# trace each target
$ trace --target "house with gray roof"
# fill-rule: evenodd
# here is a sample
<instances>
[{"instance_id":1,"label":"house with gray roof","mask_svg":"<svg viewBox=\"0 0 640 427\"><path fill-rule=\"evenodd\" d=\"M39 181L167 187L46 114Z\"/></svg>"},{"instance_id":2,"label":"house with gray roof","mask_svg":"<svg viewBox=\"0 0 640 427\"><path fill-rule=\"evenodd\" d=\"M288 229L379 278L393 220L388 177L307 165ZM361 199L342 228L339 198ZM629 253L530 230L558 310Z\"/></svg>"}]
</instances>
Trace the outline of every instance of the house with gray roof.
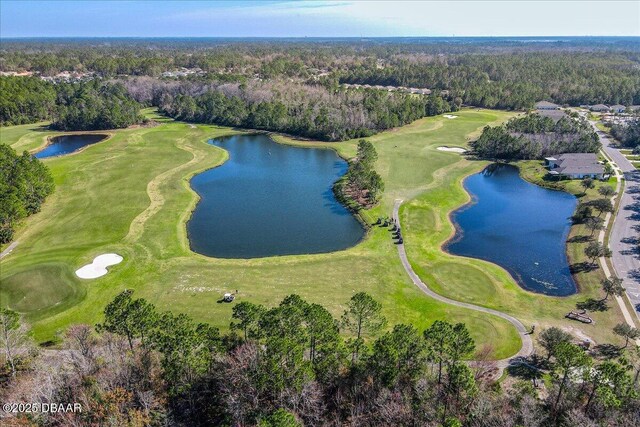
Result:
<instances>
[{"instance_id":1,"label":"house with gray roof","mask_svg":"<svg viewBox=\"0 0 640 427\"><path fill-rule=\"evenodd\" d=\"M536 110L556 110L560 109L560 106L554 103L553 103L546 101L539 101L534 105Z\"/></svg>"},{"instance_id":2,"label":"house with gray roof","mask_svg":"<svg viewBox=\"0 0 640 427\"><path fill-rule=\"evenodd\" d=\"M549 174L553 176L570 178L571 179L581 179L586 177L590 177L596 179L603 179L604 175L604 167L598 161L596 154L592 153L564 153L566 154L556 155L545 158L545 163L549 170Z\"/></svg>"},{"instance_id":3,"label":"house with gray roof","mask_svg":"<svg viewBox=\"0 0 640 427\"><path fill-rule=\"evenodd\" d=\"M610 107L611 112L616 113L621 113L625 112L626 108L624 105L617 104Z\"/></svg>"},{"instance_id":4,"label":"house with gray roof","mask_svg":"<svg viewBox=\"0 0 640 427\"><path fill-rule=\"evenodd\" d=\"M601 104L598 104L590 106L590 110L596 112L608 112L610 111L610 107L606 106L608 105Z\"/></svg>"},{"instance_id":5,"label":"house with gray roof","mask_svg":"<svg viewBox=\"0 0 640 427\"><path fill-rule=\"evenodd\" d=\"M558 122L561 118L566 117L567 117L567 115L564 111L560 110L539 110L535 112L535 113L543 117L548 117L554 120L554 122Z\"/></svg>"}]
</instances>

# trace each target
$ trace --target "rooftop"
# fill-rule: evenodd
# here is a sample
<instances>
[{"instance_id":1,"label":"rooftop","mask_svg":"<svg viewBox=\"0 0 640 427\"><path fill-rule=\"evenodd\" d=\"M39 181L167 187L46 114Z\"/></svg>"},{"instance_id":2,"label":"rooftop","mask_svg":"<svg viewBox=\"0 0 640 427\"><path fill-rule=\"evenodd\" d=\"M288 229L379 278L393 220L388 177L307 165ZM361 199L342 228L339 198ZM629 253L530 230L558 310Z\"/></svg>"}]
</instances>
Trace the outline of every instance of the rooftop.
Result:
<instances>
[{"instance_id":1,"label":"rooftop","mask_svg":"<svg viewBox=\"0 0 640 427\"><path fill-rule=\"evenodd\" d=\"M554 103L546 101L540 101L535 104L535 108L537 109L546 108L553 108L558 109L561 107L560 106Z\"/></svg>"},{"instance_id":2,"label":"rooftop","mask_svg":"<svg viewBox=\"0 0 640 427\"><path fill-rule=\"evenodd\" d=\"M565 154L550 156L550 159L555 159L558 167L552 170L562 174L604 174L604 168L598 161L596 154L592 153L565 153Z\"/></svg>"},{"instance_id":3,"label":"rooftop","mask_svg":"<svg viewBox=\"0 0 640 427\"><path fill-rule=\"evenodd\" d=\"M535 112L537 114L544 117L548 117L552 119L556 122L560 120L562 118L567 116L567 115L564 111L560 110L540 110Z\"/></svg>"}]
</instances>

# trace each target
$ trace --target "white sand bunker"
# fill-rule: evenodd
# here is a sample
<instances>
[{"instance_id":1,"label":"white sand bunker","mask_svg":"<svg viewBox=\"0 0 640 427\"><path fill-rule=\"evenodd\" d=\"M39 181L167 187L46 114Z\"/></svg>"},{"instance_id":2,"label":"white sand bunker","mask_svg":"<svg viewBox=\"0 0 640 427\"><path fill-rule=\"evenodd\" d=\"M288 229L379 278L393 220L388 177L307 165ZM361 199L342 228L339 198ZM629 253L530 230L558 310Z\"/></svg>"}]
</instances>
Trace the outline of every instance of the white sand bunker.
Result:
<instances>
[{"instance_id":1,"label":"white sand bunker","mask_svg":"<svg viewBox=\"0 0 640 427\"><path fill-rule=\"evenodd\" d=\"M123 261L123 257L117 254L111 253L100 255L94 258L93 262L82 267L75 272L77 276L83 279L91 279L100 277L107 274L107 267L118 264Z\"/></svg>"},{"instance_id":2,"label":"white sand bunker","mask_svg":"<svg viewBox=\"0 0 640 427\"><path fill-rule=\"evenodd\" d=\"M448 119L454 119L458 117L459 116L453 115L445 114L442 116Z\"/></svg>"},{"instance_id":3,"label":"white sand bunker","mask_svg":"<svg viewBox=\"0 0 640 427\"><path fill-rule=\"evenodd\" d=\"M437 147L437 150L449 152L461 153L465 153L467 150L464 149L459 147L453 147L439 146L441 147Z\"/></svg>"}]
</instances>

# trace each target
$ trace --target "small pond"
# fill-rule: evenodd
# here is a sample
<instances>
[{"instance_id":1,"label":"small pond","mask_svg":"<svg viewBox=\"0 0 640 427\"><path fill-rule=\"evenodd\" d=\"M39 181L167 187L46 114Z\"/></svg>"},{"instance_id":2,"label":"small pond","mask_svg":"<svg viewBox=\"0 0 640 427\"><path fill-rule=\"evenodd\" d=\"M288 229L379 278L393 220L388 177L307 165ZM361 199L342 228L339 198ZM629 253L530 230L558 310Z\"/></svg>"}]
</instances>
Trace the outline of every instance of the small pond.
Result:
<instances>
[{"instance_id":1,"label":"small pond","mask_svg":"<svg viewBox=\"0 0 640 427\"><path fill-rule=\"evenodd\" d=\"M201 173L192 178L191 186L201 197L187 225L188 236L192 250L203 255L221 258L252 258L282 255L322 253L345 249L354 245L363 238L365 231L357 220L335 197L332 190L333 183L347 171L347 163L332 150L289 146L276 143L267 135L242 135L213 139L208 142L229 152L229 159L220 166Z\"/></svg>"},{"instance_id":2,"label":"small pond","mask_svg":"<svg viewBox=\"0 0 640 427\"><path fill-rule=\"evenodd\" d=\"M50 144L40 151L33 156L41 159L64 155L77 151L86 146L97 143L107 138L107 135L99 134L74 134L72 135L64 135L53 137L52 136Z\"/></svg>"},{"instance_id":3,"label":"small pond","mask_svg":"<svg viewBox=\"0 0 640 427\"><path fill-rule=\"evenodd\" d=\"M452 254L478 258L493 262L507 269L520 285L528 290L549 295L562 296L576 293L576 286L571 274L566 255L566 241L571 225L570 219L577 204L576 198L568 193L546 189L530 183L522 179L517 168L509 165L490 165L484 172L468 177L463 184L473 201L452 213L452 219L457 229L453 239L446 245L446 249Z\"/></svg>"}]
</instances>

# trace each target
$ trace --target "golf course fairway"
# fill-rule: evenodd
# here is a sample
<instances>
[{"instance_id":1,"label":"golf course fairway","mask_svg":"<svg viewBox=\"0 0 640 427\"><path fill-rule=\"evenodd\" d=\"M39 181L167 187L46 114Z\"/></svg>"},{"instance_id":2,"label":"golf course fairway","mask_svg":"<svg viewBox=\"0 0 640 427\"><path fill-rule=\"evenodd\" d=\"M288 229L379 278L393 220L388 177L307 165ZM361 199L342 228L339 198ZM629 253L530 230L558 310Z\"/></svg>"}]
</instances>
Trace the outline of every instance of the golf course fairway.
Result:
<instances>
[{"instance_id":1,"label":"golf course fairway","mask_svg":"<svg viewBox=\"0 0 640 427\"><path fill-rule=\"evenodd\" d=\"M236 301L246 300L271 306L290 294L298 294L308 301L322 304L339 318L350 296L364 290L381 302L389 324L410 323L422 330L438 319L466 323L480 349L486 345L494 359L514 355L520 347L520 339L514 327L500 318L443 304L426 296L407 278L388 230L374 226L362 242L346 250L332 253L249 259L216 259L190 252L185 225L198 199L188 180L197 173L225 162L227 152L206 142L210 138L239 132L228 128L205 125L192 125L165 119L149 109L144 113L158 122L157 126L110 131L106 140L69 155L45 160L55 178L56 188L39 213L25 220L16 235L17 247L1 261L0 294L3 304L24 314L38 342L53 341L70 323L99 323L104 306L122 290L131 289L163 310L186 313L195 319L227 330L233 305L218 302L224 293L239 290ZM452 256L440 250L453 231L448 214L469 199L461 184L463 177L481 170L487 163L468 160L457 153L438 150L441 146L464 146L488 124L501 123L513 114L505 112L467 109L457 112L454 121L437 115L368 138L375 146L379 156L376 166L386 185L380 204L363 215L368 222L391 214L395 198L405 200L400 212L408 257L414 269L429 287L442 295L507 312L527 325L575 327L594 339L613 341L611 328L621 317L614 306L606 313L594 313L597 327L578 325L562 318L577 302L599 294L599 288L581 289L578 294L566 298L549 297L522 290L504 269L484 261ZM34 124L0 129L2 141L18 151L42 148L48 136L60 135ZM109 268L109 273L97 279L81 280L73 272L105 252L119 254L124 261ZM276 142L333 148L346 159L355 154L357 140L335 143L297 141L274 135Z\"/></svg>"}]
</instances>

